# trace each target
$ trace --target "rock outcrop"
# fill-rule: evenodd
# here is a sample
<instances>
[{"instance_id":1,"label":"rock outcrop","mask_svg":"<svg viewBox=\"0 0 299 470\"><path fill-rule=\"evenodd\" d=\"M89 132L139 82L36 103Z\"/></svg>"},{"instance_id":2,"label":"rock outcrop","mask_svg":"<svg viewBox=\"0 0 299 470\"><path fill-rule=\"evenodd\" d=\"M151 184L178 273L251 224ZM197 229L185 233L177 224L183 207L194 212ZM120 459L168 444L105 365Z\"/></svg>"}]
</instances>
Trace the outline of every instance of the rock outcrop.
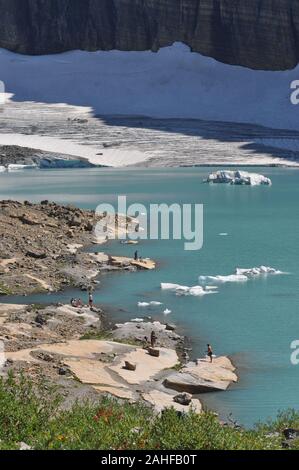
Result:
<instances>
[{"instance_id":1,"label":"rock outcrop","mask_svg":"<svg viewBox=\"0 0 299 470\"><path fill-rule=\"evenodd\" d=\"M21 371L35 382L41 378L62 388L65 403L69 406L72 401L89 397L97 399L98 394L109 395L132 402L142 401L152 406L158 414L168 408L173 408L181 414L192 410L196 413L201 413L203 407L197 394L219 390L226 390L231 383L238 380L233 363L226 357L216 358L212 364L204 358L184 365L180 359L179 343L184 343L184 338L174 341L166 327L158 322L139 323L139 328L132 322L116 326L116 330L103 330L104 316L100 313L83 306L57 305L42 306L34 305L14 305L0 304L0 345L4 354L0 355L0 373L5 376L10 372L17 373ZM159 357L152 356L144 341L144 335L153 330L157 332ZM141 338L135 332L140 329Z\"/></svg>"},{"instance_id":2,"label":"rock outcrop","mask_svg":"<svg viewBox=\"0 0 299 470\"><path fill-rule=\"evenodd\" d=\"M25 54L47 54L77 49L90 50L157 50L178 40L188 44L193 50L226 63L237 64L257 69L269 69L273 70L293 68L299 62L299 3L295 0L129 0L0 0L0 47Z\"/></svg>"},{"instance_id":3,"label":"rock outcrop","mask_svg":"<svg viewBox=\"0 0 299 470\"><path fill-rule=\"evenodd\" d=\"M199 394L203 393L227 390L231 383L237 382L238 379L235 373L235 368L231 362L227 357L219 357L213 360L213 363L206 359L201 359L196 362L198 363L190 362L178 372L174 373L166 378L164 384L167 388L175 390L179 392L185 392L193 394Z\"/></svg>"},{"instance_id":4,"label":"rock outcrop","mask_svg":"<svg viewBox=\"0 0 299 470\"><path fill-rule=\"evenodd\" d=\"M102 253L89 253L79 250L84 246L89 247L92 243L99 244L106 242L105 238L96 237L93 229L101 219L101 215L97 215L94 211L80 209L73 206L64 206L44 200L39 204L33 204L29 202L5 201L0 201L0 273L1 277L0 286L0 296L15 294L20 295L49 291L56 291L71 285L78 287L85 291L92 287L99 282L95 278L102 272L128 270L122 266L111 266L109 256ZM132 220L125 216L117 215L110 215L107 229L110 233L130 230ZM129 266L131 272L137 270L137 266Z\"/></svg>"}]
</instances>

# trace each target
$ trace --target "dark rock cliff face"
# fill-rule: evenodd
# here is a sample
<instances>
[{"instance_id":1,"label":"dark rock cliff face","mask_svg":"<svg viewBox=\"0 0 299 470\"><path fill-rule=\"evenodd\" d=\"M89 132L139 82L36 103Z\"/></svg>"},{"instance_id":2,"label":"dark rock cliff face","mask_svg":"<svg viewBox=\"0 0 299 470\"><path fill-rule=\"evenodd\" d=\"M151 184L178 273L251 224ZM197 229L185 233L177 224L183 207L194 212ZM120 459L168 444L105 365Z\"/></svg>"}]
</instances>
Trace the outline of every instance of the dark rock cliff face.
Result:
<instances>
[{"instance_id":1,"label":"dark rock cliff face","mask_svg":"<svg viewBox=\"0 0 299 470\"><path fill-rule=\"evenodd\" d=\"M241 65L253 68L274 70L292 68L299 62L299 0L0 0L0 47L25 54L47 54L76 49L91 50L157 50L176 41L181 41L189 45L193 50L227 63Z\"/></svg>"}]
</instances>

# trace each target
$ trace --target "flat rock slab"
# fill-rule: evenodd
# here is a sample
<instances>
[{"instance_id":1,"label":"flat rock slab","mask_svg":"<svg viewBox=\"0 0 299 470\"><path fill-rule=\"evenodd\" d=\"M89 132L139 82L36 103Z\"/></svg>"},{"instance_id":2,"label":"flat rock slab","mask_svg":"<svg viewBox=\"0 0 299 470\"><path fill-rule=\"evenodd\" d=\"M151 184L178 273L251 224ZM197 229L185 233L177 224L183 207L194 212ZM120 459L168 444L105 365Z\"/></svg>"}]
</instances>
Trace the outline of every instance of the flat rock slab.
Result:
<instances>
[{"instance_id":1,"label":"flat rock slab","mask_svg":"<svg viewBox=\"0 0 299 470\"><path fill-rule=\"evenodd\" d=\"M33 352L40 351L44 351L49 353L58 354L67 358L96 359L96 356L100 354L123 354L134 349L131 345L126 345L109 341L89 340L73 340L62 343L50 344L42 344L35 348L22 350L15 352L5 352L7 359L30 362L39 362L30 354Z\"/></svg>"},{"instance_id":2,"label":"flat rock slab","mask_svg":"<svg viewBox=\"0 0 299 470\"><path fill-rule=\"evenodd\" d=\"M60 343L46 346L48 347L43 346L42 349L54 353L59 354L70 357L88 358L93 359L99 354L121 354L128 351L132 350L134 348L132 346L116 343L111 341L91 340L75 340L64 343Z\"/></svg>"},{"instance_id":3,"label":"flat rock slab","mask_svg":"<svg viewBox=\"0 0 299 470\"><path fill-rule=\"evenodd\" d=\"M119 380L115 380L112 376L113 374L108 370L107 365L97 360L79 359L72 359L64 362L81 383L89 385L92 385L95 390L100 393L107 393L120 398L134 400L134 395L133 391Z\"/></svg>"},{"instance_id":4,"label":"flat rock slab","mask_svg":"<svg viewBox=\"0 0 299 470\"><path fill-rule=\"evenodd\" d=\"M134 260L130 263L134 266L135 266L140 269L150 270L154 270L156 267L156 263L152 260L148 259L150 260L136 261Z\"/></svg>"},{"instance_id":5,"label":"flat rock slab","mask_svg":"<svg viewBox=\"0 0 299 470\"><path fill-rule=\"evenodd\" d=\"M133 392L129 389L117 387L103 385L101 386L93 386L93 387L97 392L102 393L106 393L114 396L118 398L125 399L133 401L137 401Z\"/></svg>"},{"instance_id":6,"label":"flat rock slab","mask_svg":"<svg viewBox=\"0 0 299 470\"><path fill-rule=\"evenodd\" d=\"M192 410L199 415L202 411L202 406L199 400L193 398L190 405L186 406L176 403L174 400L175 395L171 395L165 392L158 390L154 390L147 393L142 394L143 399L151 404L158 413L166 409L173 408L177 411L187 413Z\"/></svg>"},{"instance_id":7,"label":"flat rock slab","mask_svg":"<svg viewBox=\"0 0 299 470\"><path fill-rule=\"evenodd\" d=\"M169 375L163 384L168 388L181 392L188 392L193 394L200 393L205 393L215 391L223 391L227 389L231 383L236 382L238 379L236 374L234 373L235 369L230 360L226 357L219 357L214 360L213 363L206 359L198 360L197 364L193 362L188 363L181 371Z\"/></svg>"},{"instance_id":8,"label":"flat rock slab","mask_svg":"<svg viewBox=\"0 0 299 470\"><path fill-rule=\"evenodd\" d=\"M111 375L107 369L107 364L103 363L99 360L85 359L70 359L64 361L64 364L68 366L73 373L78 379L81 382L85 384L98 385L107 385L111 386L120 387L121 385L117 381L113 379Z\"/></svg>"},{"instance_id":9,"label":"flat rock slab","mask_svg":"<svg viewBox=\"0 0 299 470\"><path fill-rule=\"evenodd\" d=\"M65 305L57 308L57 313L60 313L73 316L82 318L85 320L87 325L91 325L99 322L100 321L100 317L98 313L94 312L91 311L89 307L73 307L70 305Z\"/></svg>"},{"instance_id":10,"label":"flat rock slab","mask_svg":"<svg viewBox=\"0 0 299 470\"><path fill-rule=\"evenodd\" d=\"M138 348L122 356L121 360L117 365L109 366L110 370L116 373L123 379L130 384L135 385L151 380L161 371L174 367L178 362L178 357L175 350L163 348L159 348L160 352L160 357L158 358L150 356L146 350ZM136 364L136 371L129 371L123 368L125 361Z\"/></svg>"},{"instance_id":11,"label":"flat rock slab","mask_svg":"<svg viewBox=\"0 0 299 470\"><path fill-rule=\"evenodd\" d=\"M205 359L198 360L197 365L193 362L189 362L182 370L183 372L187 372L202 379L209 381L220 381L237 382L237 377L235 373L234 374L235 369L230 360L226 357L221 357L214 359L211 364L209 360Z\"/></svg>"},{"instance_id":12,"label":"flat rock slab","mask_svg":"<svg viewBox=\"0 0 299 470\"><path fill-rule=\"evenodd\" d=\"M138 261L133 259L134 258L120 257L112 256L110 259L112 265L121 266L126 265L130 265L136 267L137 269L152 270L156 268L156 263L152 260L149 259L147 260Z\"/></svg>"}]
</instances>

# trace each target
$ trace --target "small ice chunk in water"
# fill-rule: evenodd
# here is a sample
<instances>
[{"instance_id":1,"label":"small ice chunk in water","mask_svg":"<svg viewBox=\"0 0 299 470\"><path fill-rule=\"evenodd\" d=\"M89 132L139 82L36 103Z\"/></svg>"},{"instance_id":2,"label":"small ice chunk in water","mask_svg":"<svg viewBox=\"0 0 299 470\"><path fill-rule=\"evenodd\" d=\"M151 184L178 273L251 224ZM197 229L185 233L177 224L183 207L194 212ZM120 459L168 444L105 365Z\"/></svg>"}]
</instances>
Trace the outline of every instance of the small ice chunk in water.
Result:
<instances>
[{"instance_id":1,"label":"small ice chunk in water","mask_svg":"<svg viewBox=\"0 0 299 470\"><path fill-rule=\"evenodd\" d=\"M146 307L155 306L159 306L164 305L160 302L156 301L152 301L150 302L138 302L138 307Z\"/></svg>"},{"instance_id":2,"label":"small ice chunk in water","mask_svg":"<svg viewBox=\"0 0 299 470\"><path fill-rule=\"evenodd\" d=\"M236 268L235 273L230 275L205 276L200 276L199 281L203 283L209 282L218 283L225 283L246 282L251 278L269 275L282 275L287 273L275 269L271 267L261 266L260 267L248 268L246 269Z\"/></svg>"},{"instance_id":3,"label":"small ice chunk in water","mask_svg":"<svg viewBox=\"0 0 299 470\"><path fill-rule=\"evenodd\" d=\"M203 283L207 282L222 283L229 283L242 282L246 282L248 281L248 277L244 275L239 273L240 274L235 274L223 276L219 275L215 276L201 276L199 277L199 281Z\"/></svg>"},{"instance_id":4,"label":"small ice chunk in water","mask_svg":"<svg viewBox=\"0 0 299 470\"><path fill-rule=\"evenodd\" d=\"M187 295L194 296L202 296L204 295L218 293L214 291L218 288L212 289L207 289L204 287L200 285L191 287L179 285L178 284L162 283L161 285L161 289L164 290L175 291L176 295L183 296L189 296Z\"/></svg>"}]
</instances>

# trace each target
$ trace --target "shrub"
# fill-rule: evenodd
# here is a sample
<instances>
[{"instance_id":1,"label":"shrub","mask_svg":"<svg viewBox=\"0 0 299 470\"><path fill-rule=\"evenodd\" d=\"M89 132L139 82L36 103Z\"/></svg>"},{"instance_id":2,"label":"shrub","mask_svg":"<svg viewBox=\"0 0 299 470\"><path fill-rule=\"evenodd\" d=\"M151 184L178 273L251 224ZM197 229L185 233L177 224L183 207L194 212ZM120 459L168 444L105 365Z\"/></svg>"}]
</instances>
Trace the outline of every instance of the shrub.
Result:
<instances>
[{"instance_id":1,"label":"shrub","mask_svg":"<svg viewBox=\"0 0 299 470\"><path fill-rule=\"evenodd\" d=\"M159 415L154 414L150 408L142 404L124 403L112 398L99 398L98 404L87 401L77 402L68 411L61 407L61 398L56 389L44 382L33 383L22 375L17 378L11 375L6 379L0 379L0 450L18 449L21 441L35 449L75 450L80 449L115 450L159 449L164 450L243 450L282 449L283 436L281 431L288 427L299 427L299 414L291 410L279 414L276 421L260 424L252 430L239 429L221 425L214 413L206 411L199 415L194 413L178 414L174 409L170 409ZM298 446L294 441L294 449Z\"/></svg>"}]
</instances>

